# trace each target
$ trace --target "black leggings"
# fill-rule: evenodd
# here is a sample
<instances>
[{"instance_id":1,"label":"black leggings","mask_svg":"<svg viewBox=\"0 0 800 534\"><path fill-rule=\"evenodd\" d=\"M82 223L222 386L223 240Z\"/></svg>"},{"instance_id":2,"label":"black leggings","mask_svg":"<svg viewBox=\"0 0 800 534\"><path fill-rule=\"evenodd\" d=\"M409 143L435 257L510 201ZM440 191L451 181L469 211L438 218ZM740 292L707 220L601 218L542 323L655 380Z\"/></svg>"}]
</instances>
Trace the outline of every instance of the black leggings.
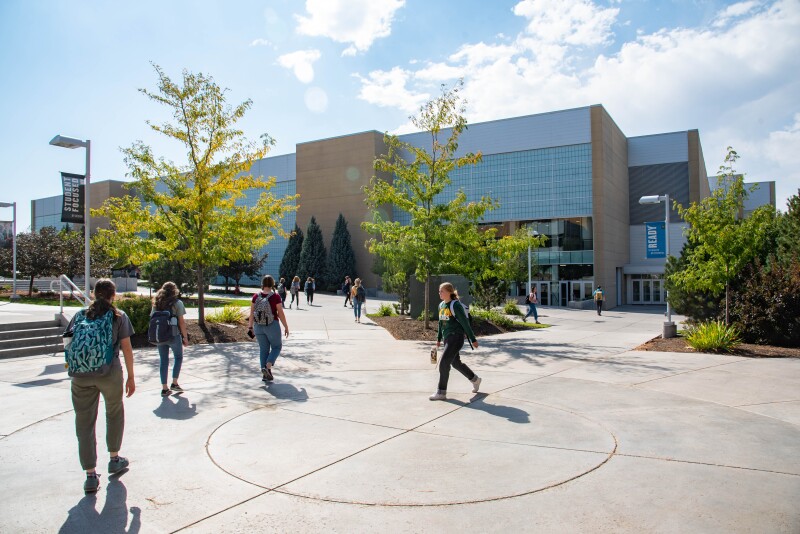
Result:
<instances>
[{"instance_id":1,"label":"black leggings","mask_svg":"<svg viewBox=\"0 0 800 534\"><path fill-rule=\"evenodd\" d=\"M460 360L459 350L464 346L464 334L452 334L444 339L444 350L441 356L439 364L439 371L440 377L438 387L438 391L445 392L447 388L451 366L457 370L466 377L470 381L474 380L476 375L469 367Z\"/></svg>"}]
</instances>

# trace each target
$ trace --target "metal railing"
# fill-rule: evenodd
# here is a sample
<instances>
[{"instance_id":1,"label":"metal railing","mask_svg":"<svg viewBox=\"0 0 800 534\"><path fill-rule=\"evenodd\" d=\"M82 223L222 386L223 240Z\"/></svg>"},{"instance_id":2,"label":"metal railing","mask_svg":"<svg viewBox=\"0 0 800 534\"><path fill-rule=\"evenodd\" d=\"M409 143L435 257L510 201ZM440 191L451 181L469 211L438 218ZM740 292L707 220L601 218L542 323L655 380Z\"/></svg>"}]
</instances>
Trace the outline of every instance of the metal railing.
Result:
<instances>
[{"instance_id":1,"label":"metal railing","mask_svg":"<svg viewBox=\"0 0 800 534\"><path fill-rule=\"evenodd\" d=\"M81 303L84 308L88 306L89 302L89 298L85 295L83 291L74 284L67 275L61 274L57 280L53 280L50 284L50 290L55 291L54 285L57 283L60 302L60 312L63 316L63 293L65 284L70 290L72 295L74 295Z\"/></svg>"}]
</instances>

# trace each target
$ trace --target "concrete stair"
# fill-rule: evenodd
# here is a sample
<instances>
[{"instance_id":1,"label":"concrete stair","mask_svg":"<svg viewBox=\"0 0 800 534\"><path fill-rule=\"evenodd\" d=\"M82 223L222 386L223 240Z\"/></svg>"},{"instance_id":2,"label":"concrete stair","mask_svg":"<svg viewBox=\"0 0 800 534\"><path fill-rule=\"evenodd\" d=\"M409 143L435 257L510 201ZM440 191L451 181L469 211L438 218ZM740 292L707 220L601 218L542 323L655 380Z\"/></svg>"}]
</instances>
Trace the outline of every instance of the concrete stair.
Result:
<instances>
[{"instance_id":1,"label":"concrete stair","mask_svg":"<svg viewBox=\"0 0 800 534\"><path fill-rule=\"evenodd\" d=\"M49 321L38 321L0 324L0 359L47 354L54 354L63 352L63 344L61 335L65 329L57 319Z\"/></svg>"}]
</instances>

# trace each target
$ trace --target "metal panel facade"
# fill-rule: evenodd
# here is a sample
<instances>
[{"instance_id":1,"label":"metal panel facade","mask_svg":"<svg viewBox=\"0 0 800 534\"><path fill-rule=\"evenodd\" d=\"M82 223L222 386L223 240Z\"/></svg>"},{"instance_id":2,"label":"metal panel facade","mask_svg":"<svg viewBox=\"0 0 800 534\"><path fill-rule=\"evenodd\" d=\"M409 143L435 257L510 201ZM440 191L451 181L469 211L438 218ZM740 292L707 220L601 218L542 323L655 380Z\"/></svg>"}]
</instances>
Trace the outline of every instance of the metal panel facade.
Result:
<instances>
[{"instance_id":1,"label":"metal panel facade","mask_svg":"<svg viewBox=\"0 0 800 534\"><path fill-rule=\"evenodd\" d=\"M670 133L628 138L628 167L671 163L688 161L688 136L687 132Z\"/></svg>"},{"instance_id":2,"label":"metal panel facade","mask_svg":"<svg viewBox=\"0 0 800 534\"><path fill-rule=\"evenodd\" d=\"M689 206L689 171L688 162L629 167L629 216L631 225L641 224L664 219L665 208L663 204L649 205L639 204L639 199L643 196L670 194L671 204L674 200L685 206ZM670 221L678 221L679 217L677 211L671 208Z\"/></svg>"}]
</instances>

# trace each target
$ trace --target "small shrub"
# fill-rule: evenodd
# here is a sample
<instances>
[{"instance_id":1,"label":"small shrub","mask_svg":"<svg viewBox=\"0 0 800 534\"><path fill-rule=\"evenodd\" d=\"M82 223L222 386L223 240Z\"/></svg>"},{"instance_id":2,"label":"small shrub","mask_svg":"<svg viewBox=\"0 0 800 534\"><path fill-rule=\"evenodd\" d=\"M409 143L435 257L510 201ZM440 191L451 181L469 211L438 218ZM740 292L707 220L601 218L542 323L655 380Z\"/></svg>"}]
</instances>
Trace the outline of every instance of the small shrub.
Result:
<instances>
[{"instance_id":1,"label":"small shrub","mask_svg":"<svg viewBox=\"0 0 800 534\"><path fill-rule=\"evenodd\" d=\"M392 316L396 314L392 306L392 305L386 303L382 303L379 307L375 313L375 315L382 317Z\"/></svg>"},{"instance_id":2,"label":"small shrub","mask_svg":"<svg viewBox=\"0 0 800 534\"><path fill-rule=\"evenodd\" d=\"M437 309L433 309L429 311L429 319L430 321L434 321L438 320L438 307ZM425 319L424 308L420 313L417 319L417 320L422 321L426 320Z\"/></svg>"},{"instance_id":3,"label":"small shrub","mask_svg":"<svg viewBox=\"0 0 800 534\"><path fill-rule=\"evenodd\" d=\"M726 352L730 353L740 342L740 335L738 329L733 326L724 325L724 322L718 320L703 323L689 328L686 339L690 346L699 351L706 352Z\"/></svg>"},{"instance_id":4,"label":"small shrub","mask_svg":"<svg viewBox=\"0 0 800 534\"><path fill-rule=\"evenodd\" d=\"M479 309L473 308L470 309L470 313L475 320L482 320L487 321L504 328L509 328L513 326L513 321L500 312L493 310Z\"/></svg>"},{"instance_id":5,"label":"small shrub","mask_svg":"<svg viewBox=\"0 0 800 534\"><path fill-rule=\"evenodd\" d=\"M237 324L244 322L245 318L245 315L241 307L229 304L220 309L216 309L205 316L207 321L216 323Z\"/></svg>"},{"instance_id":6,"label":"small shrub","mask_svg":"<svg viewBox=\"0 0 800 534\"><path fill-rule=\"evenodd\" d=\"M523 313L521 312L515 299L506 299L503 309L503 313L507 315L523 316Z\"/></svg>"},{"instance_id":7,"label":"small shrub","mask_svg":"<svg viewBox=\"0 0 800 534\"><path fill-rule=\"evenodd\" d=\"M120 299L115 302L115 306L127 314L131 321L135 332L140 333L147 332L149 324L150 314L152 306L152 302L150 298L145 296L135 296L133 297Z\"/></svg>"}]
</instances>

